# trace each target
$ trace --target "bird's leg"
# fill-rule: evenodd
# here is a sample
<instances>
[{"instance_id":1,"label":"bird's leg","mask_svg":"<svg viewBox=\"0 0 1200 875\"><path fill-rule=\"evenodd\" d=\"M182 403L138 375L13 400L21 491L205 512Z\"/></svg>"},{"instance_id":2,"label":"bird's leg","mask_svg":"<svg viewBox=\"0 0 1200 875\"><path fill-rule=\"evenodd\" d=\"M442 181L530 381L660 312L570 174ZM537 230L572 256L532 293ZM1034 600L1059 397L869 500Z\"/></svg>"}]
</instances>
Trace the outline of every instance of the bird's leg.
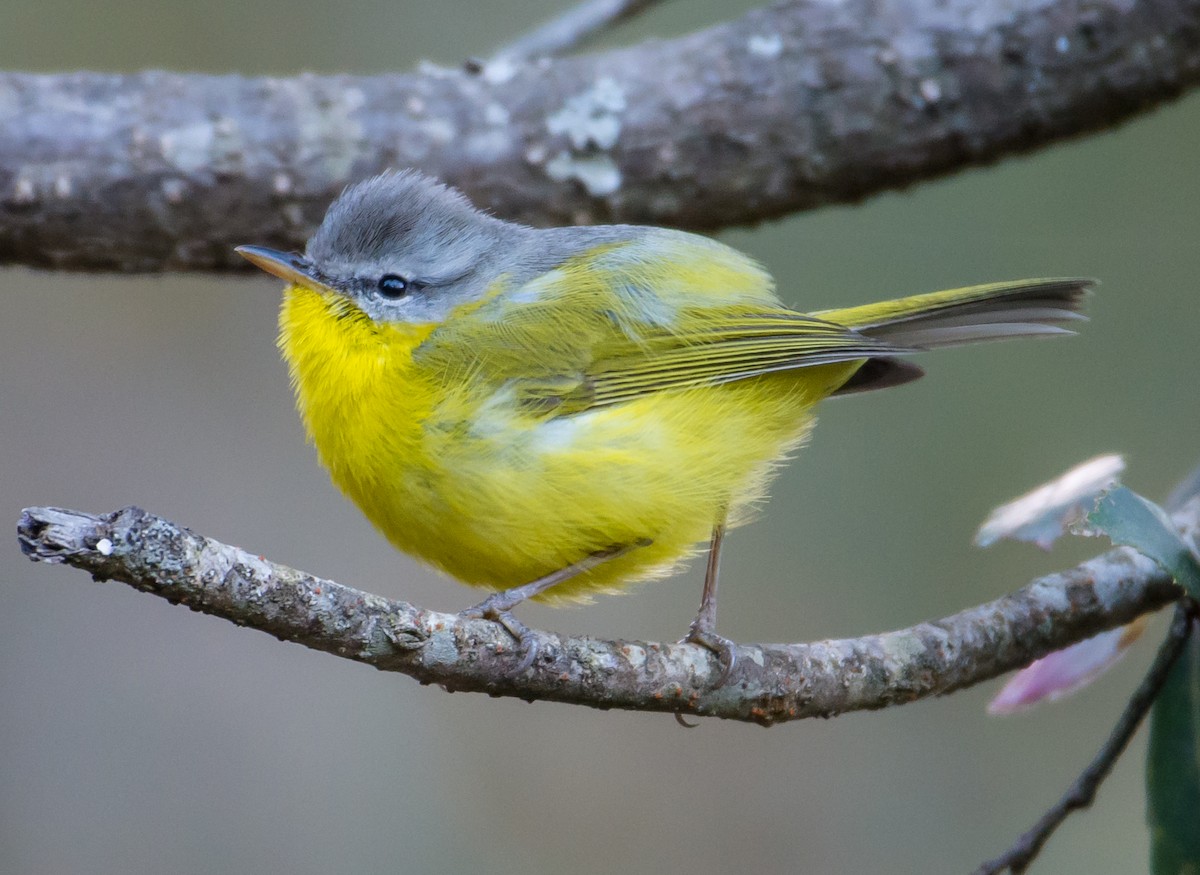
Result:
<instances>
[{"instance_id":1,"label":"bird's leg","mask_svg":"<svg viewBox=\"0 0 1200 875\"><path fill-rule=\"evenodd\" d=\"M467 618L486 619L498 623L518 641L525 653L514 674L521 674L532 664L537 654L536 643L530 630L512 615L511 610L524 601L545 592L555 586L605 562L623 555L638 547L647 545L650 541L640 541L632 544L618 545L594 552L579 561L525 584L494 593L482 602L461 612L460 616Z\"/></svg>"},{"instance_id":2,"label":"bird's leg","mask_svg":"<svg viewBox=\"0 0 1200 875\"><path fill-rule=\"evenodd\" d=\"M718 656L722 669L716 683L718 687L727 680L735 662L735 642L716 633L716 618L720 552L725 530L724 521L715 525L712 531L706 569L706 573L700 609L690 628L689 633L681 642L691 642L707 648Z\"/></svg>"}]
</instances>

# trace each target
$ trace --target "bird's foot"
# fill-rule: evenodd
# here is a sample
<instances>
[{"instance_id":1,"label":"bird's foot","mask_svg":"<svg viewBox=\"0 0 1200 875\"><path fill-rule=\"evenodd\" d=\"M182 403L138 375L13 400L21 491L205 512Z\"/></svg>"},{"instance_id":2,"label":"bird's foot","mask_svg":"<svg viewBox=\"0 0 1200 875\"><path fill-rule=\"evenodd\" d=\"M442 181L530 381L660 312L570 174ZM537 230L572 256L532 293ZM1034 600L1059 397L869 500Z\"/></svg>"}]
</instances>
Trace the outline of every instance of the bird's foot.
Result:
<instances>
[{"instance_id":1,"label":"bird's foot","mask_svg":"<svg viewBox=\"0 0 1200 875\"><path fill-rule=\"evenodd\" d=\"M727 682L736 663L736 643L732 640L718 634L712 628L705 628L697 623L693 623L687 636L678 643L694 643L716 654L721 670L712 686L716 687L722 686Z\"/></svg>"},{"instance_id":2,"label":"bird's foot","mask_svg":"<svg viewBox=\"0 0 1200 875\"><path fill-rule=\"evenodd\" d=\"M535 634L511 613L511 603L507 592L496 592L479 604L460 612L459 616L465 619L482 619L497 623L517 642L519 651L522 655L519 664L511 671L511 675L521 675L532 665L538 654L538 649Z\"/></svg>"}]
</instances>

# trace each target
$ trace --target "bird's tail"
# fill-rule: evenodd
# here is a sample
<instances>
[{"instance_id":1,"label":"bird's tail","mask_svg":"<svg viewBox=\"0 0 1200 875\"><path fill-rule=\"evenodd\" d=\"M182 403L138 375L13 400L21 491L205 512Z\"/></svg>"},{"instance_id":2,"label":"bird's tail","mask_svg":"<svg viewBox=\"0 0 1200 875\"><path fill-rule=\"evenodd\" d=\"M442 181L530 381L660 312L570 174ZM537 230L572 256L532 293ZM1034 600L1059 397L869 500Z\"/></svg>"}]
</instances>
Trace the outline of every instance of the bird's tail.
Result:
<instances>
[{"instance_id":1,"label":"bird's tail","mask_svg":"<svg viewBox=\"0 0 1200 875\"><path fill-rule=\"evenodd\" d=\"M1005 338L1074 333L1061 325L1086 318L1080 311L1093 281L1079 278L1053 278L1010 281L954 289L854 307L818 312L814 316L855 329L866 336L888 342L906 350L935 348ZM844 394L900 384L921 376L921 369L898 359L884 357L869 360L836 394Z\"/></svg>"}]
</instances>

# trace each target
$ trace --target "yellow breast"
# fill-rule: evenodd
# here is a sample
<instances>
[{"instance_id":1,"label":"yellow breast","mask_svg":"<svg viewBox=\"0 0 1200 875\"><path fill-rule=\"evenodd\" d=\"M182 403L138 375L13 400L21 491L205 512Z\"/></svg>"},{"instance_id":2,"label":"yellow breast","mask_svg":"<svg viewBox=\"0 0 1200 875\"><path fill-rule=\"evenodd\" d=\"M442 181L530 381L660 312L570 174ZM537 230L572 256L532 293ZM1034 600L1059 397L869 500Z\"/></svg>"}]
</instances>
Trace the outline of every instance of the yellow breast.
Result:
<instances>
[{"instance_id":1,"label":"yellow breast","mask_svg":"<svg viewBox=\"0 0 1200 875\"><path fill-rule=\"evenodd\" d=\"M394 502L386 493L409 478L419 483L423 462L423 428L436 401L434 389L413 366L412 351L429 335L435 325L376 324L343 297L294 285L286 290L280 316L278 345L288 365L299 413L324 465L328 468L335 483L391 538L385 511Z\"/></svg>"},{"instance_id":2,"label":"yellow breast","mask_svg":"<svg viewBox=\"0 0 1200 875\"><path fill-rule=\"evenodd\" d=\"M632 402L560 418L537 415L516 404L509 386L479 388L465 374L427 373L412 355L436 326L376 324L343 298L294 286L287 291L281 315L279 345L289 365L302 418L332 478L394 545L470 584L500 589L525 583L608 547L649 539L653 542L547 593L546 601L582 600L632 581L664 574L706 541L713 525L727 516L735 525L764 491L777 460L806 435L811 422L805 411L854 370L855 362L695 389L651 395Z\"/></svg>"}]
</instances>

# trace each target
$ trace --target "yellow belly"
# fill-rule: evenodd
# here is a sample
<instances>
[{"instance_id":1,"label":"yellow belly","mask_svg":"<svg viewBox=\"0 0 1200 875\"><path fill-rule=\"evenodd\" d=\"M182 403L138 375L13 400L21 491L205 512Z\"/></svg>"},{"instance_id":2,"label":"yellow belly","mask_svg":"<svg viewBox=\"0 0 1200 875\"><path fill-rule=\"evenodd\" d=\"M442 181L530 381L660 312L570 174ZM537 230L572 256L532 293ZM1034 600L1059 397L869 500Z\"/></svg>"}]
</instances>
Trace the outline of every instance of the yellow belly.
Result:
<instances>
[{"instance_id":1,"label":"yellow belly","mask_svg":"<svg viewBox=\"0 0 1200 875\"><path fill-rule=\"evenodd\" d=\"M291 368L301 415L332 478L394 545L469 584L498 589L524 584L605 548L648 540L652 542L563 584L543 596L546 601L578 600L665 573L705 544L714 525L728 518L735 525L763 495L776 463L803 438L811 424L810 408L854 371L858 363L828 365L716 386L650 395L631 402L559 418L537 417L508 402L504 388L481 397L468 386L444 385L414 366L410 354L431 328L407 325L382 346L369 335L347 342L346 331L379 331L374 324L328 326L316 319L329 303L316 293L292 289L281 314L281 347Z\"/></svg>"}]
</instances>

